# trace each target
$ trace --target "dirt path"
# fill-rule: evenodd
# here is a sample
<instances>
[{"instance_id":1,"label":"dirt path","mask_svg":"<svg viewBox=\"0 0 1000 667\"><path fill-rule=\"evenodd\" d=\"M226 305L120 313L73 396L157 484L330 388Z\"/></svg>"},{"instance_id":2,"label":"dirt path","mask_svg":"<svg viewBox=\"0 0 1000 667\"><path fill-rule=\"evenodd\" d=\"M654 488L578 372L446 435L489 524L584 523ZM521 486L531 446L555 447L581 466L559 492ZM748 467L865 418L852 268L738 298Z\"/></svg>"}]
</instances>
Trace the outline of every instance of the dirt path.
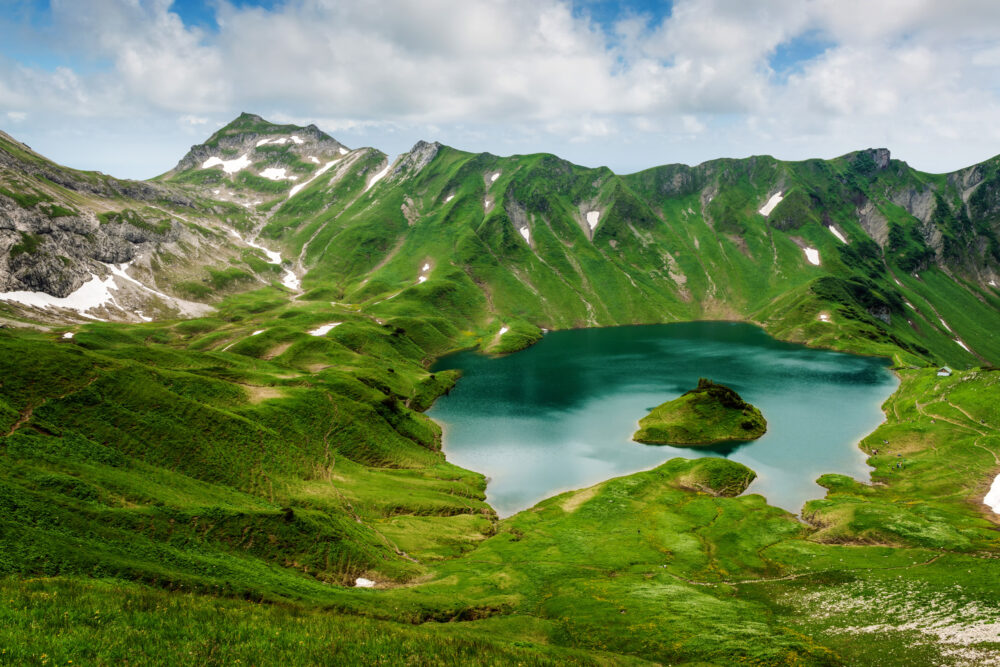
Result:
<instances>
[{"instance_id":1,"label":"dirt path","mask_svg":"<svg viewBox=\"0 0 1000 667\"><path fill-rule=\"evenodd\" d=\"M994 461L995 465L1000 466L1000 456L992 449L980 444L980 440L985 437L992 435L991 430L983 430L973 417L964 409L948 401L944 401L944 403L960 412L972 422L972 426L934 413L927 412L925 408L926 404L915 403L916 408L921 415L933 419L939 419L961 429L975 433L979 436L973 440L972 445L983 450L991 455Z\"/></svg>"},{"instance_id":2,"label":"dirt path","mask_svg":"<svg viewBox=\"0 0 1000 667\"><path fill-rule=\"evenodd\" d=\"M9 437L14 433L25 423L30 419L33 413L34 406L29 405L21 414L16 422L12 426L10 429L3 437Z\"/></svg>"}]
</instances>

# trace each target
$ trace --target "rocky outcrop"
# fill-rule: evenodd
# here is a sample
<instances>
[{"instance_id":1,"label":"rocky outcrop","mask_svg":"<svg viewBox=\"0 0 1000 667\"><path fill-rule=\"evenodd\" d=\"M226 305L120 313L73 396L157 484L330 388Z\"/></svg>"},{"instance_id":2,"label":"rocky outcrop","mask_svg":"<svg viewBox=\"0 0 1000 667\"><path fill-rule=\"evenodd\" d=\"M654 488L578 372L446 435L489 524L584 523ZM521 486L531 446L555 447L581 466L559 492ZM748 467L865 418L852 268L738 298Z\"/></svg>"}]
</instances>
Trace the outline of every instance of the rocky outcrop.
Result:
<instances>
[{"instance_id":1,"label":"rocky outcrop","mask_svg":"<svg viewBox=\"0 0 1000 667\"><path fill-rule=\"evenodd\" d=\"M132 261L136 256L153 250L157 245L178 239L183 230L176 221L159 221L162 231L137 226L129 221L114 219L103 225L92 212L50 218L40 210L23 208L10 198L0 194L0 292L21 291L43 292L58 297L64 297L76 290L94 274L103 274L106 269L99 264L119 264Z\"/></svg>"},{"instance_id":2,"label":"rocky outcrop","mask_svg":"<svg viewBox=\"0 0 1000 667\"><path fill-rule=\"evenodd\" d=\"M895 204L901 207L923 223L928 223L935 209L935 191L929 187L922 189L907 188L892 193L890 199Z\"/></svg>"},{"instance_id":3,"label":"rocky outcrop","mask_svg":"<svg viewBox=\"0 0 1000 667\"><path fill-rule=\"evenodd\" d=\"M392 172L393 177L397 176L403 173L420 171L434 159L441 148L441 144L437 142L428 142L421 140L414 145L409 152L405 154L400 158Z\"/></svg>"},{"instance_id":4,"label":"rocky outcrop","mask_svg":"<svg viewBox=\"0 0 1000 667\"><path fill-rule=\"evenodd\" d=\"M304 158L309 155L323 156L328 158L341 155L347 148L312 124L304 127L272 124L257 115L244 113L233 122L215 133L203 144L194 145L170 172L164 175L168 179L172 176L194 169L200 169L209 158L216 157L223 159L229 159L252 153L258 148L258 143L266 139L287 139L286 145L294 152ZM266 156L257 155L266 162ZM298 141L291 140L293 134Z\"/></svg>"},{"instance_id":5,"label":"rocky outcrop","mask_svg":"<svg viewBox=\"0 0 1000 667\"><path fill-rule=\"evenodd\" d=\"M866 201L857 211L859 224L866 232L879 246L884 248L888 241L888 235L889 231L888 222L872 201Z\"/></svg>"}]
</instances>

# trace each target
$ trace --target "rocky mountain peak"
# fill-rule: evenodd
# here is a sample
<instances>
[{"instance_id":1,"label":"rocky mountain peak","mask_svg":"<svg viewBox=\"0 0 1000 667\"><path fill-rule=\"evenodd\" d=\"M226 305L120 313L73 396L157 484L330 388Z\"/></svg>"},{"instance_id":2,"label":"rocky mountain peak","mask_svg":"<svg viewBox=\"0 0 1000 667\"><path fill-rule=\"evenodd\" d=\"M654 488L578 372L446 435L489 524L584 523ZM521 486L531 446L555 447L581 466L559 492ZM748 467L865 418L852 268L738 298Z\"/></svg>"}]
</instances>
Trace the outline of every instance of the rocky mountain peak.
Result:
<instances>
[{"instance_id":1,"label":"rocky mountain peak","mask_svg":"<svg viewBox=\"0 0 1000 667\"><path fill-rule=\"evenodd\" d=\"M305 126L272 123L255 114L244 112L234 120L211 135L204 143L192 146L189 151L165 177L169 179L188 171L202 168L212 157L222 162L246 156L248 164L260 162L265 163L275 162L273 154L279 152L290 153L307 162L316 163L320 160L329 160L347 152L348 148L312 124Z\"/></svg>"}]
</instances>

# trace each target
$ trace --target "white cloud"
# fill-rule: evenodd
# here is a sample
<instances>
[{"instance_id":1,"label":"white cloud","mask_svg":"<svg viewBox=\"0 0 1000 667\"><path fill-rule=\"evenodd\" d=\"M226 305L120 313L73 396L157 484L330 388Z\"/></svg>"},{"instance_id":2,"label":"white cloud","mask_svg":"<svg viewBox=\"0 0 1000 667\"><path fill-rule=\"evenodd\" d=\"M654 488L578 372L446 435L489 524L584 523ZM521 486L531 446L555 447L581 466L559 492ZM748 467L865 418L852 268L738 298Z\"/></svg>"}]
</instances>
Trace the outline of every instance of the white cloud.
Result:
<instances>
[{"instance_id":1,"label":"white cloud","mask_svg":"<svg viewBox=\"0 0 1000 667\"><path fill-rule=\"evenodd\" d=\"M10 111L6 113L7 118L13 122L20 122L24 121L27 117L27 113L22 111Z\"/></svg>"},{"instance_id":2,"label":"white cloud","mask_svg":"<svg viewBox=\"0 0 1000 667\"><path fill-rule=\"evenodd\" d=\"M996 66L1000 61L1000 4L992 0L885 0L874 4L867 0L676 0L669 17L657 23L645 16L625 15L606 32L564 0L438 0L353 3L330 0L289 0L271 10L219 1L217 35L184 25L167 0L53 0L50 40L102 67L44 69L0 61L0 113L31 109L33 119L168 117L177 125L179 151L189 143L188 137L248 109L279 121L314 122L326 130L391 152L418 138L472 142L460 146L471 150L562 150L589 164L608 162L620 170L652 165L669 149L672 158L696 161L718 156L765 152L788 158L837 155L863 146L889 144L895 153L928 169L954 168L1000 151L994 120L1000 107ZM807 34L831 43L821 54L779 77L768 64L779 47Z\"/></svg>"}]
</instances>

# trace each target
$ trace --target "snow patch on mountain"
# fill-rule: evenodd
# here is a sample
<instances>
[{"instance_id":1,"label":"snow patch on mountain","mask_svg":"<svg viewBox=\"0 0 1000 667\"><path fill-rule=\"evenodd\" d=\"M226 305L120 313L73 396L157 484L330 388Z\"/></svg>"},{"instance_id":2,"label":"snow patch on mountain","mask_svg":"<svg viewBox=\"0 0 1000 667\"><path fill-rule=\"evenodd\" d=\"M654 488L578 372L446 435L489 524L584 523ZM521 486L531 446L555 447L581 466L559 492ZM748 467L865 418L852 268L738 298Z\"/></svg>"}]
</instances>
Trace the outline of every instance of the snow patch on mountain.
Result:
<instances>
[{"instance_id":1,"label":"snow patch on mountain","mask_svg":"<svg viewBox=\"0 0 1000 667\"><path fill-rule=\"evenodd\" d=\"M325 173L339 161L339 158L328 162L307 180L302 183L292 187L287 198L290 198L296 194L313 181L320 176Z\"/></svg>"},{"instance_id":2,"label":"snow patch on mountain","mask_svg":"<svg viewBox=\"0 0 1000 667\"><path fill-rule=\"evenodd\" d=\"M248 157L247 153L238 158L231 160L224 160L215 156L210 157L203 163L201 168L205 169L220 165L223 167L223 171L229 174L234 174L249 166L251 162Z\"/></svg>"},{"instance_id":3,"label":"snow patch on mountain","mask_svg":"<svg viewBox=\"0 0 1000 667\"><path fill-rule=\"evenodd\" d=\"M341 322L335 322L324 325L318 327L314 329L307 332L309 335L318 337L319 336L323 336L336 327L343 323Z\"/></svg>"},{"instance_id":4,"label":"snow patch on mountain","mask_svg":"<svg viewBox=\"0 0 1000 667\"><path fill-rule=\"evenodd\" d=\"M771 196L769 200L758 210L760 214L766 217L770 215L773 210L783 199L783 194L779 192Z\"/></svg>"},{"instance_id":5,"label":"snow patch on mountain","mask_svg":"<svg viewBox=\"0 0 1000 667\"><path fill-rule=\"evenodd\" d=\"M271 167L263 170L259 175L263 177L274 181L289 180L297 180L298 176L286 175L286 168L277 168Z\"/></svg>"},{"instance_id":6,"label":"snow patch on mountain","mask_svg":"<svg viewBox=\"0 0 1000 667\"><path fill-rule=\"evenodd\" d=\"M834 236L840 240L843 243L847 244L848 242L844 235L833 225L829 225L828 228Z\"/></svg>"},{"instance_id":7,"label":"snow patch on mountain","mask_svg":"<svg viewBox=\"0 0 1000 667\"><path fill-rule=\"evenodd\" d=\"M590 211L586 213L586 220L592 232L596 227L599 221L600 212L596 211Z\"/></svg>"},{"instance_id":8,"label":"snow patch on mountain","mask_svg":"<svg viewBox=\"0 0 1000 667\"><path fill-rule=\"evenodd\" d=\"M983 500L984 504L991 508L994 513L1000 514L1000 475L997 475L994 480L989 491Z\"/></svg>"},{"instance_id":9,"label":"snow patch on mountain","mask_svg":"<svg viewBox=\"0 0 1000 667\"><path fill-rule=\"evenodd\" d=\"M76 290L65 297L56 297L44 292L16 291L0 293L0 300L17 303L27 306L39 308L62 308L75 311L85 318L104 321L97 317L87 314L88 310L108 305L116 305L112 291L116 286L113 275L102 280L95 274L91 274L91 278Z\"/></svg>"},{"instance_id":10,"label":"snow patch on mountain","mask_svg":"<svg viewBox=\"0 0 1000 667\"><path fill-rule=\"evenodd\" d=\"M807 259L811 264L816 265L820 265L820 256L818 250L810 247L803 248Z\"/></svg>"},{"instance_id":11,"label":"snow patch on mountain","mask_svg":"<svg viewBox=\"0 0 1000 667\"><path fill-rule=\"evenodd\" d=\"M369 190L377 183L381 180L388 174L391 164L387 164L384 168L373 176L369 181L365 189L365 193Z\"/></svg>"}]
</instances>

